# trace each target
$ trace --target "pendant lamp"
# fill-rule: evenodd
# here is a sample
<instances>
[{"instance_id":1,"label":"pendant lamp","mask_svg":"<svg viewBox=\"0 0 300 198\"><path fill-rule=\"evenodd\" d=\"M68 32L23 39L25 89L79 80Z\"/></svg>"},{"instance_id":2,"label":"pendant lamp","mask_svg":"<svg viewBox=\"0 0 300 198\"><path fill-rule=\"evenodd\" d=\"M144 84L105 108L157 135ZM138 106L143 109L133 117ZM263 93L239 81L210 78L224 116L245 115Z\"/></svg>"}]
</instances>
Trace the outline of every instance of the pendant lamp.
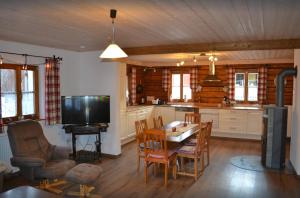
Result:
<instances>
[{"instance_id":1,"label":"pendant lamp","mask_svg":"<svg viewBox=\"0 0 300 198\"><path fill-rule=\"evenodd\" d=\"M116 18L117 10L113 9L111 9L110 12L110 16L112 20L112 39L111 43L102 53L99 57L102 58L124 58L129 56L115 43L115 34L114 19Z\"/></svg>"}]
</instances>

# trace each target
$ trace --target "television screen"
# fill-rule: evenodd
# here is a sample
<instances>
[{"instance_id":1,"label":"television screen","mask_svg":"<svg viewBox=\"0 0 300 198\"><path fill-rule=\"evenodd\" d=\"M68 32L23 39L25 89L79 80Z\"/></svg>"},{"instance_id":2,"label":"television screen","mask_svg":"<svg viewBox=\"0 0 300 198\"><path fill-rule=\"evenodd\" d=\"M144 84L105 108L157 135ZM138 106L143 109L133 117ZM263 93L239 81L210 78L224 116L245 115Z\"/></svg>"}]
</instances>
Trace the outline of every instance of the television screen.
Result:
<instances>
[{"instance_id":1,"label":"television screen","mask_svg":"<svg viewBox=\"0 0 300 198\"><path fill-rule=\"evenodd\" d=\"M85 124L106 123L110 123L110 96L62 96L61 102L62 104L62 124Z\"/></svg>"}]
</instances>

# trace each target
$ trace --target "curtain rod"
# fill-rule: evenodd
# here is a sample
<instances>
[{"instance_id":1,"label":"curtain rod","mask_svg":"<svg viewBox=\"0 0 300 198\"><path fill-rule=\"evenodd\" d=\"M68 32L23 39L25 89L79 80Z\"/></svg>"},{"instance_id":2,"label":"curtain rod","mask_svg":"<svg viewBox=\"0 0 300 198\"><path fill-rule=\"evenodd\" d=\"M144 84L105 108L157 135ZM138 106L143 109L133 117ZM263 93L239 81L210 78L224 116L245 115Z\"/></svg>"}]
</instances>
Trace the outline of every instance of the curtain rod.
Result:
<instances>
[{"instance_id":1,"label":"curtain rod","mask_svg":"<svg viewBox=\"0 0 300 198\"><path fill-rule=\"evenodd\" d=\"M52 57L44 56L35 55L29 54L25 54L10 52L4 51L0 51L0 55L1 53L4 54L18 55L21 56L27 56L39 58L51 58L61 61L64 59L61 57L56 57L54 54Z\"/></svg>"}]
</instances>

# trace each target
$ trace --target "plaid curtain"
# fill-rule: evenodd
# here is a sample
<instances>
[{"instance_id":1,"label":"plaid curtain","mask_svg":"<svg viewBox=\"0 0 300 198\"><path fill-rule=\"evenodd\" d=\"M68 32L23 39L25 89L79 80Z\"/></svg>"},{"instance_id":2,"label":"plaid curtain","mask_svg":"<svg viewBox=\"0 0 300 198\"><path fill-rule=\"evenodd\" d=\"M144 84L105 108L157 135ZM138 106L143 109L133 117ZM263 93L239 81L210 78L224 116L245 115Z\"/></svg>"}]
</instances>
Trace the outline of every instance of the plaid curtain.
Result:
<instances>
[{"instance_id":1,"label":"plaid curtain","mask_svg":"<svg viewBox=\"0 0 300 198\"><path fill-rule=\"evenodd\" d=\"M190 72L190 86L192 90L192 92L196 92L198 84L198 68L196 67L194 68L192 68Z\"/></svg>"},{"instance_id":2,"label":"plaid curtain","mask_svg":"<svg viewBox=\"0 0 300 198\"><path fill-rule=\"evenodd\" d=\"M266 102L267 88L267 70L266 66L263 66L259 68L258 81L258 100L259 104L264 104L265 100Z\"/></svg>"},{"instance_id":3,"label":"plaid curtain","mask_svg":"<svg viewBox=\"0 0 300 198\"><path fill-rule=\"evenodd\" d=\"M60 114L61 112L60 107L61 109L60 92L60 84L59 65L59 60L55 59L46 59L45 83L45 104L46 124L50 125L54 125L55 124L60 123L61 116Z\"/></svg>"},{"instance_id":4,"label":"plaid curtain","mask_svg":"<svg viewBox=\"0 0 300 198\"><path fill-rule=\"evenodd\" d=\"M1 96L2 98L1 93L1 85L0 87L0 132L1 134L4 130L3 131L3 126L2 113L2 109ZM1 69L0 71L0 84L1 82Z\"/></svg>"},{"instance_id":5,"label":"plaid curtain","mask_svg":"<svg viewBox=\"0 0 300 198\"><path fill-rule=\"evenodd\" d=\"M234 100L235 90L235 69L231 67L230 67L228 71L229 88L229 100Z\"/></svg>"},{"instance_id":6,"label":"plaid curtain","mask_svg":"<svg viewBox=\"0 0 300 198\"><path fill-rule=\"evenodd\" d=\"M131 100L133 105L136 104L136 68L134 67L132 67L131 78Z\"/></svg>"},{"instance_id":7,"label":"plaid curtain","mask_svg":"<svg viewBox=\"0 0 300 198\"><path fill-rule=\"evenodd\" d=\"M170 88L171 86L171 71L168 69L163 69L162 74L162 85L163 91L167 92Z\"/></svg>"}]
</instances>

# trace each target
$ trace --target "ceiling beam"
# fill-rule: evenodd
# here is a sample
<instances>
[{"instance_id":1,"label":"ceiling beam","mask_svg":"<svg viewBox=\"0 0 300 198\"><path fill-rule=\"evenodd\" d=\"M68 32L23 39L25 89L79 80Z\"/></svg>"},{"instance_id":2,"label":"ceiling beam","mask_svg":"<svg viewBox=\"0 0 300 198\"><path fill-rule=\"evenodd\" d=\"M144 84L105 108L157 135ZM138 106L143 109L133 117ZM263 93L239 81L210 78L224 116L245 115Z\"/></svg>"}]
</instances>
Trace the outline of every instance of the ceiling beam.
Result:
<instances>
[{"instance_id":1,"label":"ceiling beam","mask_svg":"<svg viewBox=\"0 0 300 198\"><path fill-rule=\"evenodd\" d=\"M294 63L294 60L292 59L260 59L256 60L220 60L215 63L217 65L215 66L222 65L236 65L263 64L281 64ZM176 63L168 62L155 62L143 61L127 60L123 59L122 62L128 64L142 66L154 67L158 67L163 66L163 67L168 66L176 66ZM192 61L188 62L184 62L186 63L182 66L192 66L209 65L209 61L198 61L195 63Z\"/></svg>"},{"instance_id":2,"label":"ceiling beam","mask_svg":"<svg viewBox=\"0 0 300 198\"><path fill-rule=\"evenodd\" d=\"M149 46L124 48L124 51L129 55L138 55L157 54L180 53L206 52L213 51L233 51L256 50L261 50L284 49L295 49L300 48L300 39L283 39L279 40L260 40L256 41L238 42L233 42L211 43L185 44L167 45Z\"/></svg>"}]
</instances>

